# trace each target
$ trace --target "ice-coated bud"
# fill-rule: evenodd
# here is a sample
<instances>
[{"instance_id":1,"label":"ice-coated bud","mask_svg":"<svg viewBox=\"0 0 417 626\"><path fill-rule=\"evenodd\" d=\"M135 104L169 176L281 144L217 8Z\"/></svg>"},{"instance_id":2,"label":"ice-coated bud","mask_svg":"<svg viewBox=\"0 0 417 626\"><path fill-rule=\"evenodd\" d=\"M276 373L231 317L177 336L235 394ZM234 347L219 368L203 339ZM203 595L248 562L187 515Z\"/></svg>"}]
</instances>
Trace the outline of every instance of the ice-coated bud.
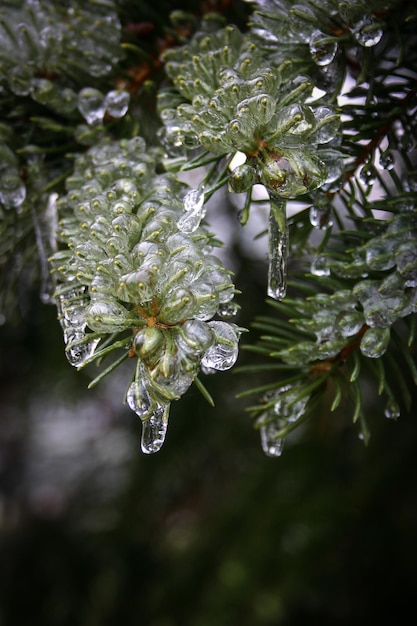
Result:
<instances>
[{"instance_id":1,"label":"ice-coated bud","mask_svg":"<svg viewBox=\"0 0 417 626\"><path fill-rule=\"evenodd\" d=\"M165 346L165 339L162 331L155 327L148 326L139 330L134 337L133 342L133 348L136 354L147 363L155 362L156 363Z\"/></svg>"},{"instance_id":2,"label":"ice-coated bud","mask_svg":"<svg viewBox=\"0 0 417 626\"><path fill-rule=\"evenodd\" d=\"M158 318L162 323L170 325L179 323L189 317L191 317L195 308L195 299L191 290L180 287L180 288L171 290L167 293L159 310Z\"/></svg>"},{"instance_id":3,"label":"ice-coated bud","mask_svg":"<svg viewBox=\"0 0 417 626\"><path fill-rule=\"evenodd\" d=\"M100 332L108 332L108 333L120 331L121 329L129 327L129 314L125 307L124 307L114 299L106 298L101 300L96 300L91 302L86 309L86 320L87 324L93 331Z\"/></svg>"},{"instance_id":4,"label":"ice-coated bud","mask_svg":"<svg viewBox=\"0 0 417 626\"><path fill-rule=\"evenodd\" d=\"M189 353L198 356L205 352L214 339L213 334L209 326L202 321L195 319L188 319L180 328L177 338L177 343L179 348L182 352Z\"/></svg>"},{"instance_id":5,"label":"ice-coated bud","mask_svg":"<svg viewBox=\"0 0 417 626\"><path fill-rule=\"evenodd\" d=\"M256 182L257 178L256 169L251 165L244 163L244 164L237 166L232 172L229 177L228 183L230 191L237 193L241 193L246 191L252 187Z\"/></svg>"},{"instance_id":6,"label":"ice-coated bud","mask_svg":"<svg viewBox=\"0 0 417 626\"><path fill-rule=\"evenodd\" d=\"M304 151L302 154L299 150L283 149L278 152L264 152L262 161L258 161L258 176L261 183L278 195L284 198L289 198L304 194L317 188L326 180L327 172L326 166L317 155Z\"/></svg>"},{"instance_id":7,"label":"ice-coated bud","mask_svg":"<svg viewBox=\"0 0 417 626\"><path fill-rule=\"evenodd\" d=\"M297 145L305 141L315 128L316 124L316 120L311 108L305 105L298 104L293 104L279 109L276 115L276 135L280 137L279 141L283 141L289 147Z\"/></svg>"}]
</instances>

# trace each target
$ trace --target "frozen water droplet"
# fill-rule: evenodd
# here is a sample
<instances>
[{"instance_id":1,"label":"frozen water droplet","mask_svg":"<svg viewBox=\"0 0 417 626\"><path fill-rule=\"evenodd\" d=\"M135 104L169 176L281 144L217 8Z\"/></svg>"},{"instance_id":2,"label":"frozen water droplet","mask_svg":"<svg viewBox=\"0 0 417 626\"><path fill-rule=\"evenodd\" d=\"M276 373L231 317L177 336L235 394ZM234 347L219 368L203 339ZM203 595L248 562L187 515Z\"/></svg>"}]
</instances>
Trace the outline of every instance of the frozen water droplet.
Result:
<instances>
[{"instance_id":1,"label":"frozen water droplet","mask_svg":"<svg viewBox=\"0 0 417 626\"><path fill-rule=\"evenodd\" d=\"M310 53L313 60L318 66L325 66L330 64L333 60L336 54L338 47L337 42L327 36L319 30L315 30L312 34L310 39L309 46Z\"/></svg>"},{"instance_id":2,"label":"frozen water droplet","mask_svg":"<svg viewBox=\"0 0 417 626\"><path fill-rule=\"evenodd\" d=\"M334 139L340 128L340 117L332 107L325 105L317 107L314 111L314 115L317 122L317 128L314 135L316 141L320 144L328 143L330 141Z\"/></svg>"},{"instance_id":3,"label":"frozen water droplet","mask_svg":"<svg viewBox=\"0 0 417 626\"><path fill-rule=\"evenodd\" d=\"M153 405L148 392L145 382L145 378L139 375L129 386L126 397L126 401L130 409L136 413L141 419L147 419L152 413Z\"/></svg>"},{"instance_id":4,"label":"frozen water droplet","mask_svg":"<svg viewBox=\"0 0 417 626\"><path fill-rule=\"evenodd\" d=\"M376 45L381 39L383 35L383 29L381 23L372 16L368 15L361 18L352 29L352 32L357 42L364 47L371 47Z\"/></svg>"},{"instance_id":5,"label":"frozen water droplet","mask_svg":"<svg viewBox=\"0 0 417 626\"><path fill-rule=\"evenodd\" d=\"M322 206L311 206L309 214L310 223L316 228L323 230L325 230L333 226L332 211L330 205L326 205Z\"/></svg>"},{"instance_id":6,"label":"frozen water droplet","mask_svg":"<svg viewBox=\"0 0 417 626\"><path fill-rule=\"evenodd\" d=\"M204 203L204 187L190 190L185 194L183 201L184 205L184 210L187 211L200 210Z\"/></svg>"},{"instance_id":7,"label":"frozen water droplet","mask_svg":"<svg viewBox=\"0 0 417 626\"><path fill-rule=\"evenodd\" d=\"M222 371L230 369L236 361L238 356L238 335L231 325L222 321L212 321L208 323L214 334L214 342L205 353L200 364L207 368Z\"/></svg>"},{"instance_id":8,"label":"frozen water droplet","mask_svg":"<svg viewBox=\"0 0 417 626\"><path fill-rule=\"evenodd\" d=\"M143 453L148 454L152 454L158 452L161 448L165 440L168 424L169 412L170 404L165 404L163 405L159 405L153 415L145 420L142 421L142 425L141 448Z\"/></svg>"},{"instance_id":9,"label":"frozen water droplet","mask_svg":"<svg viewBox=\"0 0 417 626\"><path fill-rule=\"evenodd\" d=\"M277 457L281 456L283 450L284 440L283 438L277 437L277 434L280 430L276 423L273 422L268 424L262 425L260 429L261 441L262 449L266 456L271 457Z\"/></svg>"},{"instance_id":10,"label":"frozen water droplet","mask_svg":"<svg viewBox=\"0 0 417 626\"><path fill-rule=\"evenodd\" d=\"M366 331L361 340L360 349L363 355L370 358L380 358L386 351L390 338L390 328L380 328L376 327L374 328L370 328Z\"/></svg>"},{"instance_id":11,"label":"frozen water droplet","mask_svg":"<svg viewBox=\"0 0 417 626\"><path fill-rule=\"evenodd\" d=\"M362 168L359 175L360 180L364 183L369 186L373 184L374 183L376 178L375 173L375 169L372 163L366 163Z\"/></svg>"},{"instance_id":12,"label":"frozen water droplet","mask_svg":"<svg viewBox=\"0 0 417 626\"><path fill-rule=\"evenodd\" d=\"M185 212L178 222L178 227L182 232L189 233L194 232L199 226L206 213L206 208L204 205L204 189L202 188L190 190L184 197L184 208Z\"/></svg>"},{"instance_id":13,"label":"frozen water droplet","mask_svg":"<svg viewBox=\"0 0 417 626\"><path fill-rule=\"evenodd\" d=\"M330 276L330 269L327 264L327 258L323 255L317 255L313 260L310 267L310 271L312 275L319 276Z\"/></svg>"},{"instance_id":14,"label":"frozen water droplet","mask_svg":"<svg viewBox=\"0 0 417 626\"><path fill-rule=\"evenodd\" d=\"M79 92L78 99L78 109L89 125L94 125L101 124L106 110L104 95L99 90L90 87L86 87Z\"/></svg>"},{"instance_id":15,"label":"frozen water droplet","mask_svg":"<svg viewBox=\"0 0 417 626\"><path fill-rule=\"evenodd\" d=\"M390 150L385 150L387 151L381 152L379 160L379 165L384 169L389 170L393 169L395 164L394 160L394 156Z\"/></svg>"},{"instance_id":16,"label":"frozen water droplet","mask_svg":"<svg viewBox=\"0 0 417 626\"><path fill-rule=\"evenodd\" d=\"M226 302L224 303L220 303L218 308L217 310L217 314L224 319L228 319L234 317L237 313L239 308L237 304L233 302Z\"/></svg>"},{"instance_id":17,"label":"frozen water droplet","mask_svg":"<svg viewBox=\"0 0 417 626\"><path fill-rule=\"evenodd\" d=\"M15 169L3 171L0 177L0 201L6 209L19 208L24 202L26 195L26 187L18 173Z\"/></svg>"},{"instance_id":18,"label":"frozen water droplet","mask_svg":"<svg viewBox=\"0 0 417 626\"><path fill-rule=\"evenodd\" d=\"M120 90L112 90L105 95L104 103L105 109L108 114L114 118L121 118L127 113L129 105L130 98L130 94L126 91Z\"/></svg>"},{"instance_id":19,"label":"frozen water droplet","mask_svg":"<svg viewBox=\"0 0 417 626\"><path fill-rule=\"evenodd\" d=\"M399 418L400 416L400 409L398 403L391 397L388 401L385 408L384 414L386 418L395 420Z\"/></svg>"},{"instance_id":20,"label":"frozen water droplet","mask_svg":"<svg viewBox=\"0 0 417 626\"><path fill-rule=\"evenodd\" d=\"M94 354L96 348L100 340L99 338L86 342L85 340L88 335L83 332L76 331L72 334L67 332L66 336L67 340L67 345L74 341L83 340L81 343L75 343L75 345L67 348L65 353L70 364L78 369L82 367L85 361Z\"/></svg>"},{"instance_id":21,"label":"frozen water droplet","mask_svg":"<svg viewBox=\"0 0 417 626\"><path fill-rule=\"evenodd\" d=\"M268 283L268 296L274 299L279 300L284 299L286 292L287 266L288 246L288 228L287 224L285 202L279 201L275 201L271 203L271 209L269 219L269 240L268 244L269 252Z\"/></svg>"}]
</instances>

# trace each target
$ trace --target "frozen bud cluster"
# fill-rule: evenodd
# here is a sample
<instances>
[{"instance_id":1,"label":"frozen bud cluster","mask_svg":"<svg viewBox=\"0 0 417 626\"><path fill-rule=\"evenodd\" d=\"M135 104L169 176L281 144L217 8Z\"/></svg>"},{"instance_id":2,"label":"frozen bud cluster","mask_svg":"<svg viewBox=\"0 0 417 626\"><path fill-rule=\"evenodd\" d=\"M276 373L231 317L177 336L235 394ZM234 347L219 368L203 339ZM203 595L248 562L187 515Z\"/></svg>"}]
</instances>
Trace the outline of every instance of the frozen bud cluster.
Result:
<instances>
[{"instance_id":1,"label":"frozen bud cluster","mask_svg":"<svg viewBox=\"0 0 417 626\"><path fill-rule=\"evenodd\" d=\"M266 64L257 54L253 44L243 41L237 30L229 26L215 37L205 36L205 48L196 50L196 42L179 49L171 50L168 56L167 71L179 93L187 102L178 105L176 109L165 108L166 97L161 92L159 106L165 128L165 142L174 146L191 147L201 145L216 155L239 151L247 155L246 163L232 171L229 183L231 190L238 192L246 191L256 182L260 182L275 194L284 198L294 197L319 187L327 178L326 158L329 144L337 134L339 127L339 116L332 107L323 105L313 106L306 103L314 87L306 78L296 77L289 61L277 67Z\"/></svg>"},{"instance_id":2,"label":"frozen bud cluster","mask_svg":"<svg viewBox=\"0 0 417 626\"><path fill-rule=\"evenodd\" d=\"M53 256L52 265L59 282L56 294L60 319L67 345L66 351L71 364L80 368L109 347L100 347L100 340L113 342L138 363L127 393L127 404L143 419L142 448L144 452L155 452L162 445L166 430L170 402L181 397L190 386L201 368L206 372L227 370L237 361L239 328L231 323L212 319L226 307L232 307L235 290L230 274L212 252L212 235L201 225L180 231L179 224L186 213L193 191L183 196L187 187L172 175L155 175L155 162L141 137L114 143L103 143L91 149L77 160L74 173L67 181L68 193L59 200L61 239L68 246ZM117 340L111 337L114 332L118 334Z\"/></svg>"},{"instance_id":3,"label":"frozen bud cluster","mask_svg":"<svg viewBox=\"0 0 417 626\"><path fill-rule=\"evenodd\" d=\"M0 9L0 84L11 93L18 96L28 96L58 112L65 115L75 110L77 105L77 95L74 91L74 79L85 83L89 79L94 80L109 75L114 65L124 56L120 45L121 27L116 11L116 7L111 1L92 5L75 0L68 3L53 3L42 0L26 0L4 10Z\"/></svg>"}]
</instances>

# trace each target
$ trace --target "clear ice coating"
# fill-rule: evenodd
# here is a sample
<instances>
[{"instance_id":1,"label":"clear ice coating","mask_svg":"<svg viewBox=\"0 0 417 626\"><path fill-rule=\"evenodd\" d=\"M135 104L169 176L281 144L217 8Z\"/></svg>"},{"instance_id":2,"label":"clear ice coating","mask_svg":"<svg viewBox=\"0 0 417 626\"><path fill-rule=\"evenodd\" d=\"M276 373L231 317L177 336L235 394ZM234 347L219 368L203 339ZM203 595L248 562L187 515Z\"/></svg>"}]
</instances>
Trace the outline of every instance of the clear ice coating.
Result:
<instances>
[{"instance_id":1,"label":"clear ice coating","mask_svg":"<svg viewBox=\"0 0 417 626\"><path fill-rule=\"evenodd\" d=\"M168 424L169 412L170 404L164 404L158 406L154 413L147 419L142 421L141 449L144 454L152 454L158 452L161 448L165 441Z\"/></svg>"},{"instance_id":2,"label":"clear ice coating","mask_svg":"<svg viewBox=\"0 0 417 626\"><path fill-rule=\"evenodd\" d=\"M94 88L86 87L79 92L78 99L78 108L80 112L89 125L94 125L101 124L106 111L105 98L102 92Z\"/></svg>"},{"instance_id":3,"label":"clear ice coating","mask_svg":"<svg viewBox=\"0 0 417 626\"><path fill-rule=\"evenodd\" d=\"M204 188L199 188L188 191L184 197L184 208L185 212L179 220L178 225L179 230L186 233L194 232L199 226L206 213L206 208L204 205Z\"/></svg>"},{"instance_id":4,"label":"clear ice coating","mask_svg":"<svg viewBox=\"0 0 417 626\"><path fill-rule=\"evenodd\" d=\"M262 425L260 429L261 443L263 451L267 457L277 457L281 456L283 449L284 439L276 436L279 431L276 421L271 423Z\"/></svg>"},{"instance_id":5,"label":"clear ice coating","mask_svg":"<svg viewBox=\"0 0 417 626\"><path fill-rule=\"evenodd\" d=\"M271 204L269 220L269 241L268 245L269 251L268 282L268 286L267 290L268 296L276 300L280 300L284 298L286 293L287 279L288 236L288 229L286 215L286 207L285 202L278 200L274 200Z\"/></svg>"}]
</instances>

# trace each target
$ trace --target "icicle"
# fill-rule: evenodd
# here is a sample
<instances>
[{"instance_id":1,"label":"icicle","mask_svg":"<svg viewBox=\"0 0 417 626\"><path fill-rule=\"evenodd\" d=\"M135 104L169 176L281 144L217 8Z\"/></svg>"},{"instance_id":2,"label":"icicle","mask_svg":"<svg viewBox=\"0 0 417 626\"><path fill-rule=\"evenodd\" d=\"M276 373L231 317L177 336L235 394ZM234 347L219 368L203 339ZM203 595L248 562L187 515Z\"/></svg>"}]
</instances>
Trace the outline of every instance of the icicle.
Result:
<instances>
[{"instance_id":1,"label":"icicle","mask_svg":"<svg viewBox=\"0 0 417 626\"><path fill-rule=\"evenodd\" d=\"M269 257L268 280L268 296L274 299L279 300L283 299L286 293L287 260L288 252L288 229L286 215L286 203L278 198L271 199L271 206L269 220Z\"/></svg>"},{"instance_id":2,"label":"icicle","mask_svg":"<svg viewBox=\"0 0 417 626\"><path fill-rule=\"evenodd\" d=\"M67 347L65 352L68 360L72 366L80 368L83 364L94 352L100 339L96 339L89 341L84 341L86 324L85 315L85 309L87 298L85 295L86 287L82 286L75 289L68 294L59 296L57 300L58 318L60 322L63 332L64 341Z\"/></svg>"},{"instance_id":3,"label":"icicle","mask_svg":"<svg viewBox=\"0 0 417 626\"><path fill-rule=\"evenodd\" d=\"M158 406L158 407L152 416L142 422L141 448L143 453L148 454L152 454L160 450L165 440L167 430L170 404L163 404Z\"/></svg>"},{"instance_id":4,"label":"icicle","mask_svg":"<svg viewBox=\"0 0 417 626\"><path fill-rule=\"evenodd\" d=\"M48 259L56 250L57 210L56 202L59 194L53 193L49 197L43 217L39 215L35 207L32 208L32 216L39 258L41 276L40 299L46 304L52 304L56 302L53 296L56 286L54 278L50 271Z\"/></svg>"}]
</instances>

